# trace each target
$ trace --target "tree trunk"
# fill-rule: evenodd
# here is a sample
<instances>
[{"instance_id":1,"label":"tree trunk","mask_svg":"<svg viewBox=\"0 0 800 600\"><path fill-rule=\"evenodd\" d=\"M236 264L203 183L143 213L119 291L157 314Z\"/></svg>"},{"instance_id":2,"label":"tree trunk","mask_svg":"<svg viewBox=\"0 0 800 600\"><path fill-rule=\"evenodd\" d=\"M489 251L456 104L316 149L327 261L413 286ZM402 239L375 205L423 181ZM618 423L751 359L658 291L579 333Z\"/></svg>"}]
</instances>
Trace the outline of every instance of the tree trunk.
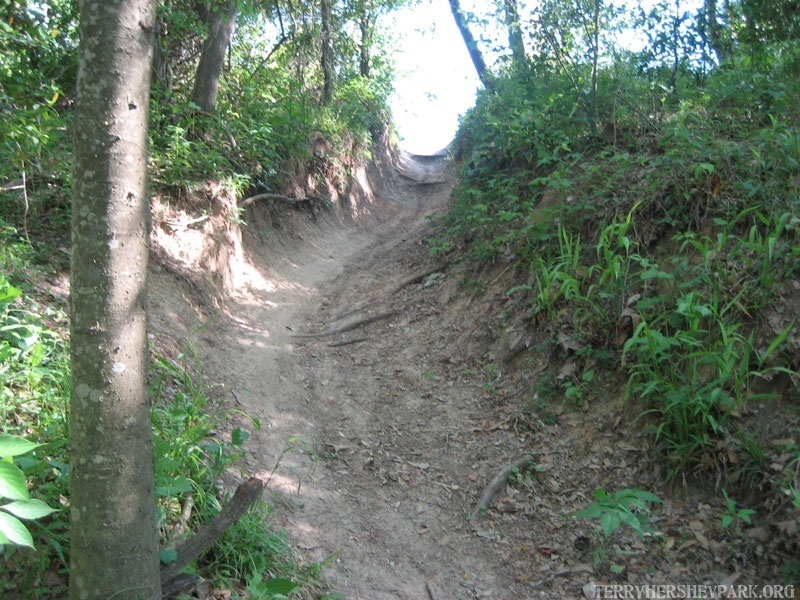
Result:
<instances>
[{"instance_id":1,"label":"tree trunk","mask_svg":"<svg viewBox=\"0 0 800 600\"><path fill-rule=\"evenodd\" d=\"M322 98L323 104L328 104L332 98L334 86L333 81L334 72L333 61L333 53L331 37L331 25L332 13L331 2L334 0L321 0L321 67L323 75L323 93Z\"/></svg>"},{"instance_id":2,"label":"tree trunk","mask_svg":"<svg viewBox=\"0 0 800 600\"><path fill-rule=\"evenodd\" d=\"M723 38L723 27L718 20L717 11L717 0L705 0L704 5L705 28L706 32L706 39L714 51L719 64L725 61L728 55L725 42Z\"/></svg>"},{"instance_id":3,"label":"tree trunk","mask_svg":"<svg viewBox=\"0 0 800 600\"><path fill-rule=\"evenodd\" d=\"M493 81L485 63L481 52L473 36L466 18L461 9L459 0L449 0L450 7L457 27L463 39L471 59L481 82L486 89L492 90L494 87Z\"/></svg>"},{"instance_id":4,"label":"tree trunk","mask_svg":"<svg viewBox=\"0 0 800 600\"><path fill-rule=\"evenodd\" d=\"M592 19L593 23L592 42L591 53L592 51L592 63L590 99L590 123L592 130L596 132L597 128L597 109L598 87L598 67L600 48L600 20L602 0L594 0L593 12Z\"/></svg>"},{"instance_id":5,"label":"tree trunk","mask_svg":"<svg viewBox=\"0 0 800 600\"><path fill-rule=\"evenodd\" d=\"M149 201L147 186L148 107L156 0L81 0L78 98L74 127L74 181L72 207L71 340L72 386L70 409L71 515L70 598L74 600L161 598L154 486L154 453L149 399L147 392L146 285L149 231Z\"/></svg>"},{"instance_id":6,"label":"tree trunk","mask_svg":"<svg viewBox=\"0 0 800 600\"><path fill-rule=\"evenodd\" d=\"M359 26L361 38L359 52L359 72L362 77L369 78L371 70L371 56L372 30L371 19L366 6L366 3L362 3L360 7L361 12L359 16Z\"/></svg>"},{"instance_id":7,"label":"tree trunk","mask_svg":"<svg viewBox=\"0 0 800 600\"><path fill-rule=\"evenodd\" d=\"M504 14L509 40L509 46L512 52L513 65L518 66L524 63L525 59L525 49L518 9L518 5L517 0L504 0Z\"/></svg>"},{"instance_id":8,"label":"tree trunk","mask_svg":"<svg viewBox=\"0 0 800 600\"><path fill-rule=\"evenodd\" d=\"M238 13L238 0L223 0L214 3L204 11L206 24L209 30L208 36L203 45L200 59L198 64L193 92L193 101L203 112L214 113L216 106L220 80L224 64L226 50L229 46Z\"/></svg>"}]
</instances>

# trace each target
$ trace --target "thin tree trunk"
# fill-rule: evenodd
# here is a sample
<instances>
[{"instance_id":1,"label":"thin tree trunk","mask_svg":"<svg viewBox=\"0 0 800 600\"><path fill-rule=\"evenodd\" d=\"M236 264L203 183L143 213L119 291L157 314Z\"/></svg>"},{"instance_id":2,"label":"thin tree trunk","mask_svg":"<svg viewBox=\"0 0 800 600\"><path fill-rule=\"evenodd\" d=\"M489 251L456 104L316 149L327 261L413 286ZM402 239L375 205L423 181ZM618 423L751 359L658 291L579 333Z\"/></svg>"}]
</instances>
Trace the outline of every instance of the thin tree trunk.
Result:
<instances>
[{"instance_id":1,"label":"thin tree trunk","mask_svg":"<svg viewBox=\"0 0 800 600\"><path fill-rule=\"evenodd\" d=\"M517 0L504 0L504 14L509 40L509 46L512 52L512 58L515 65L520 65L524 63L526 57L524 43L519 15Z\"/></svg>"},{"instance_id":2,"label":"thin tree trunk","mask_svg":"<svg viewBox=\"0 0 800 600\"><path fill-rule=\"evenodd\" d=\"M208 36L204 43L196 73L193 94L193 102L199 106L202 111L210 113L215 112L221 75L223 70L226 50L230 43L238 13L238 0L224 0L220 3L213 3L205 12L205 20L209 30Z\"/></svg>"},{"instance_id":3,"label":"thin tree trunk","mask_svg":"<svg viewBox=\"0 0 800 600\"><path fill-rule=\"evenodd\" d=\"M361 38L359 51L360 57L359 72L362 77L369 78L371 69L371 45L372 29L370 21L370 16L367 11L367 7L363 4L361 8L362 12L359 16L359 26Z\"/></svg>"},{"instance_id":4,"label":"thin tree trunk","mask_svg":"<svg viewBox=\"0 0 800 600\"><path fill-rule=\"evenodd\" d=\"M600 17L602 0L594 0L593 15L592 54L591 92L590 107L590 122L592 130L596 132L597 126L597 108L598 86L598 67L600 47Z\"/></svg>"},{"instance_id":5,"label":"thin tree trunk","mask_svg":"<svg viewBox=\"0 0 800 600\"><path fill-rule=\"evenodd\" d=\"M704 5L704 11L706 30L707 34L706 38L715 53L717 60L720 64L726 60L727 56L726 45L723 39L723 28L718 20L717 9L717 0L705 0Z\"/></svg>"},{"instance_id":6,"label":"thin tree trunk","mask_svg":"<svg viewBox=\"0 0 800 600\"><path fill-rule=\"evenodd\" d=\"M494 89L494 84L480 50L469 27L466 17L461 9L459 0L449 0L450 7L457 27L461 35L479 78L484 87L490 90Z\"/></svg>"},{"instance_id":7,"label":"thin tree trunk","mask_svg":"<svg viewBox=\"0 0 800 600\"><path fill-rule=\"evenodd\" d=\"M78 98L74 129L74 181L72 207L71 331L72 388L70 408L71 496L70 599L77 600L160 598L160 585L154 487L154 453L147 382L146 289L149 231L149 201L147 186L148 107L156 0L81 0Z\"/></svg>"},{"instance_id":8,"label":"thin tree trunk","mask_svg":"<svg viewBox=\"0 0 800 600\"><path fill-rule=\"evenodd\" d=\"M323 94L322 96L323 104L328 104L332 98L333 94L333 76L334 74L331 37L331 23L332 13L331 2L334 0L321 0L321 17L322 21L321 25L322 29L321 67L323 75Z\"/></svg>"}]
</instances>

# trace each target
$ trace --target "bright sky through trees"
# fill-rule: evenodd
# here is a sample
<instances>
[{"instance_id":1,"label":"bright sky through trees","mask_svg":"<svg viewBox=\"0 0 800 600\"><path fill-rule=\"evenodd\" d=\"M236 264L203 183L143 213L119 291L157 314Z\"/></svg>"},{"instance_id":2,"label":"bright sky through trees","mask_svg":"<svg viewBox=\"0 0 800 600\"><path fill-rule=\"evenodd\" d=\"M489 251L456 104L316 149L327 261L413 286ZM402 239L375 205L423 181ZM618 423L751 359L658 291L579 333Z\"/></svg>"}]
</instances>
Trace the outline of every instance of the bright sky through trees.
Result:
<instances>
[{"instance_id":1,"label":"bright sky through trees","mask_svg":"<svg viewBox=\"0 0 800 600\"><path fill-rule=\"evenodd\" d=\"M401 146L408 151L422 154L435 152L444 148L453 138L458 126L458 117L474 104L476 91L480 85L477 75L452 17L447 0L424 0L419 5L389 14L390 30L394 32L402 49L396 56L398 76L390 105L401 137Z\"/></svg>"},{"instance_id":2,"label":"bright sky through trees","mask_svg":"<svg viewBox=\"0 0 800 600\"><path fill-rule=\"evenodd\" d=\"M396 56L397 77L395 91L390 102L401 140L401 147L409 151L422 154L435 152L444 148L453 138L458 127L458 118L474 104L476 91L480 88L480 82L453 19L447 0L422 0L418 4L393 12L387 16L389 30L394 33L400 50ZM641 32L627 31L618 39L628 48L638 50L647 42ZM462 4L466 10L478 13L493 11L486 0L465 0ZM657 4L657 0L621 0L615 4L626 3L648 12ZM701 4L700 0L678 0L679 9L694 14ZM505 33L498 29L497 39L502 40ZM491 61L492 54L487 47L483 49Z\"/></svg>"}]
</instances>

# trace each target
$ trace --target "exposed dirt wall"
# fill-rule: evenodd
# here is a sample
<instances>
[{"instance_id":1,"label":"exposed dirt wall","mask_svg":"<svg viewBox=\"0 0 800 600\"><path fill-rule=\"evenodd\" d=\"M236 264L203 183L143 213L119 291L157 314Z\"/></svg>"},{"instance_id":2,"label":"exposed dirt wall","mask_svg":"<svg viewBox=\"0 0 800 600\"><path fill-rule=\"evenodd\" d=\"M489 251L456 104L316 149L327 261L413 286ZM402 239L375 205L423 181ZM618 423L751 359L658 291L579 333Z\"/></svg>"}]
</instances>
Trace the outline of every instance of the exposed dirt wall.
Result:
<instances>
[{"instance_id":1,"label":"exposed dirt wall","mask_svg":"<svg viewBox=\"0 0 800 600\"><path fill-rule=\"evenodd\" d=\"M263 285L264 273L276 253L286 253L285 244L293 240L312 244L321 226L356 226L385 209L380 196L381 186L397 157L391 146L388 133L384 133L375 142L368 158L353 140L343 154L332 154L329 145L320 140L312 140L312 158L304 162L295 162L290 166L291 180L282 193L296 201L291 202L277 198L254 202L240 209L243 198L223 183L211 181L191 187L180 195L155 194L152 201L151 265L150 274L151 329L157 348L172 354L180 352L190 333L219 312L224 312L227 299L239 289ZM319 198L331 199L320 203Z\"/></svg>"}]
</instances>

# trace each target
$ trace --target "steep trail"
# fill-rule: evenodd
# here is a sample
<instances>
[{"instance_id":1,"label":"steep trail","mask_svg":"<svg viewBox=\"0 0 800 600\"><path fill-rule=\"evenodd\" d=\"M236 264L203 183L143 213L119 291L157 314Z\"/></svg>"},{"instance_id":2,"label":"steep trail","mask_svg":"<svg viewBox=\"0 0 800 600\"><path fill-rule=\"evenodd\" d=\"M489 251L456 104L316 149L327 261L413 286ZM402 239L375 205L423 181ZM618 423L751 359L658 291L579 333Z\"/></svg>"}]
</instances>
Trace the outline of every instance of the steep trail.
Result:
<instances>
[{"instance_id":1,"label":"steep trail","mask_svg":"<svg viewBox=\"0 0 800 600\"><path fill-rule=\"evenodd\" d=\"M308 561L320 561L332 589L351 600L441 600L594 597L595 582L639 583L761 581L756 561L748 571L739 565L732 533L720 525L719 508L690 493L670 499L652 465L651 436L620 399L625 385L612 379L593 388L592 401L582 406L538 396L541 374L569 359L569 352L539 352L533 338L530 352L513 323L526 313L508 294L511 263L478 270L436 262L429 252L430 215L446 211L452 185L444 157L405 157L368 210L372 214L351 224L289 210L263 227L267 212L248 215L246 251L237 292L227 298L219 318L207 320L191 337L213 397L261 421L258 431L243 417L226 424L251 429L241 475L230 474L230 488L252 473L271 477L266 501L275 508L271 521L284 528ZM570 517L593 502L596 490L654 489L665 498L650 518L659 533L643 537L624 527L603 543L609 559L598 559L597 524ZM156 286L162 338L196 307L185 299L199 294L177 284L164 268ZM486 513L476 512L478 500L509 467L529 455L534 467L499 481ZM552 335L547 328L527 335Z\"/></svg>"},{"instance_id":2,"label":"steep trail","mask_svg":"<svg viewBox=\"0 0 800 600\"><path fill-rule=\"evenodd\" d=\"M327 229L323 238L299 239L270 265L270 275L259 293L238 296L227 310L228 316L203 331L197 343L208 380L223 382L238 408L261 420L262 428L251 435L246 466L251 472L273 472L267 501L278 506L274 516L310 560L323 560L336 553L325 572L336 590L355 599L510 597L513 582L502 579L500 539L495 531L475 532L465 518L474 508L465 489L476 462L503 466L502 452L521 445L509 430L487 449L481 441L481 379L464 375L469 369L458 363L453 324L442 315L452 290L426 248L430 214L444 209L450 192L444 157L406 158L385 190L392 213L366 226Z\"/></svg>"}]
</instances>

